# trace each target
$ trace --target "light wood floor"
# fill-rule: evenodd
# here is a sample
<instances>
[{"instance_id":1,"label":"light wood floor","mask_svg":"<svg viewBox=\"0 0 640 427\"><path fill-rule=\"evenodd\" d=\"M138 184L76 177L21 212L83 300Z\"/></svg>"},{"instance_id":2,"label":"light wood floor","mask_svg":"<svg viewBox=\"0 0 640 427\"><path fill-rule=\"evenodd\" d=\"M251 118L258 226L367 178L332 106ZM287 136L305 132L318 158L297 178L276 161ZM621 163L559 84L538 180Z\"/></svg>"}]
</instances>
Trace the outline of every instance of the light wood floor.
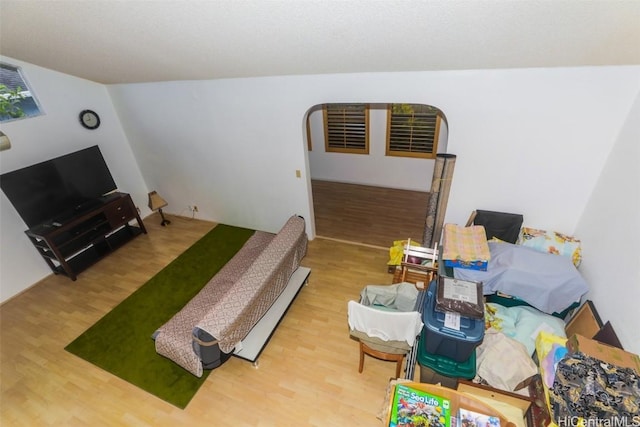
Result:
<instances>
[{"instance_id":1,"label":"light wood floor","mask_svg":"<svg viewBox=\"0 0 640 427\"><path fill-rule=\"evenodd\" d=\"M0 306L0 365L1 377L0 400L0 425L5 426L321 426L381 426L375 416L382 404L388 379L395 373L395 363L366 358L363 374L358 373L358 344L349 338L347 322L347 300L357 298L364 285L392 283L386 267L388 251L318 238L311 242L302 264L312 269L309 284L303 288L260 358L258 370L248 362L234 358L212 373L184 411L173 406L65 351L64 347L103 316L215 225L208 222L172 216L171 226L161 228L156 214L144 220L150 234L139 237L81 274L75 283L62 276L50 276Z\"/></svg>"},{"instance_id":2,"label":"light wood floor","mask_svg":"<svg viewBox=\"0 0 640 427\"><path fill-rule=\"evenodd\" d=\"M408 238L418 242L422 242L429 193L333 182L313 180L312 185L313 202L316 225L316 232L319 236L389 248L395 240L404 240Z\"/></svg>"}]
</instances>

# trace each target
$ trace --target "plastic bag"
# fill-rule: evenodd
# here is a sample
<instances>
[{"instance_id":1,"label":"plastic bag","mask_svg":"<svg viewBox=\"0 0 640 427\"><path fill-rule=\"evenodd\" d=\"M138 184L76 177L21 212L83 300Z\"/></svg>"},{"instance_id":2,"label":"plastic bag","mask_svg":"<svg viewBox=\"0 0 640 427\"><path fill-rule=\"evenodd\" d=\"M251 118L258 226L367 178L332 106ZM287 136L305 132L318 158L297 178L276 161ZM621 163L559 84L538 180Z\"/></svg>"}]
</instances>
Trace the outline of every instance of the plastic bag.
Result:
<instances>
[{"instance_id":1,"label":"plastic bag","mask_svg":"<svg viewBox=\"0 0 640 427\"><path fill-rule=\"evenodd\" d=\"M404 249L409 241L407 240L398 240L393 242L393 246L389 250L390 259L386 265L401 265L404 255ZM412 241L413 244L419 245L419 243Z\"/></svg>"}]
</instances>

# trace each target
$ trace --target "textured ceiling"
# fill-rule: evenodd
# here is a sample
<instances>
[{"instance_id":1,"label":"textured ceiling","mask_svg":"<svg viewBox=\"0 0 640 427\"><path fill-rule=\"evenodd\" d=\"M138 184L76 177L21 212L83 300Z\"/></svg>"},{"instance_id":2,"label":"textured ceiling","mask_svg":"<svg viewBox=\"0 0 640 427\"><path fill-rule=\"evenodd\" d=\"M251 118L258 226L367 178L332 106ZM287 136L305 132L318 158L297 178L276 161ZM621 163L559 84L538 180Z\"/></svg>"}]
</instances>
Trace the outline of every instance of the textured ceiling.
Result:
<instances>
[{"instance_id":1,"label":"textured ceiling","mask_svg":"<svg viewBox=\"0 0 640 427\"><path fill-rule=\"evenodd\" d=\"M0 0L0 54L101 83L121 83L284 75L392 71L445 70L528 67L560 67L640 64L640 1L594 0L448 0L400 1L352 0L348 1L316 0L145 1L85 0Z\"/></svg>"}]
</instances>

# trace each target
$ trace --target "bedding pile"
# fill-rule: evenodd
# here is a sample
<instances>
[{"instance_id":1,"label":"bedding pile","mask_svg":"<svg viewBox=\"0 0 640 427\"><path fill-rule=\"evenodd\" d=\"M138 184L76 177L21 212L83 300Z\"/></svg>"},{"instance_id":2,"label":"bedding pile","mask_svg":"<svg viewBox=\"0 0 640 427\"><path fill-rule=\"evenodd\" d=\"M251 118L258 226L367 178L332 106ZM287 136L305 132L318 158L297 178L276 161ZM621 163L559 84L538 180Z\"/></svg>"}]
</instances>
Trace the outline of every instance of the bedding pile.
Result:
<instances>
[{"instance_id":1,"label":"bedding pile","mask_svg":"<svg viewBox=\"0 0 640 427\"><path fill-rule=\"evenodd\" d=\"M489 253L486 271L464 268L454 268L450 275L459 280L481 283L485 299L485 333L483 342L476 349L477 375L474 380L502 390L517 392L528 384L532 396L539 397L543 392L546 405L540 407L544 413L539 414L548 426L591 425L592 420L603 425L630 425L640 421L640 384L638 356L608 346L594 339L582 337L574 331L568 341L564 317L576 307L590 288L578 270L582 260L581 241L575 238L558 232L522 227L516 241L507 242L490 237L493 233L486 231ZM621 353L627 354L633 364L622 357Z\"/></svg>"},{"instance_id":2,"label":"bedding pile","mask_svg":"<svg viewBox=\"0 0 640 427\"><path fill-rule=\"evenodd\" d=\"M484 295L500 292L520 298L532 306L546 313L560 312L581 298L589 289L588 285L576 268L571 258L543 252L526 246L502 242L488 242L491 255L486 272L482 271L454 268L454 277L458 279L482 282Z\"/></svg>"},{"instance_id":3,"label":"bedding pile","mask_svg":"<svg viewBox=\"0 0 640 427\"><path fill-rule=\"evenodd\" d=\"M448 258L463 258L462 249L470 245L460 243L449 234L449 240L445 239L444 266L453 266L445 275L461 281L478 283L488 302L484 303L485 326L485 338L476 350L477 373L476 380L506 391L516 391L538 371L533 360L536 336L542 331L565 337L563 315L588 292L588 285L577 269L581 257L580 240L563 234L521 226L523 216L489 211L477 211L485 214L486 218L476 212L464 228L445 224L445 231L483 229L482 238L488 254L472 255L475 260L486 260L486 268L446 262ZM509 242L496 237L496 229L500 231L500 236L508 237ZM458 248L455 254L449 253L447 246Z\"/></svg>"}]
</instances>

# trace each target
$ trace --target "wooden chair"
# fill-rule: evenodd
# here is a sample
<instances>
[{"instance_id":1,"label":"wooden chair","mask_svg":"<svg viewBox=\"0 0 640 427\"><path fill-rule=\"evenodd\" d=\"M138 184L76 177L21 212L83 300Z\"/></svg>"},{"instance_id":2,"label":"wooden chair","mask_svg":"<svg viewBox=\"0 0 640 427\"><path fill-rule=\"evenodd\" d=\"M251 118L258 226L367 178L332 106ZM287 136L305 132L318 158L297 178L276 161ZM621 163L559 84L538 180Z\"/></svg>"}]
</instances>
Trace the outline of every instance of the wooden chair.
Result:
<instances>
[{"instance_id":1,"label":"wooden chair","mask_svg":"<svg viewBox=\"0 0 640 427\"><path fill-rule=\"evenodd\" d=\"M523 215L519 214L482 210L474 210L471 214L466 224L467 227L473 225L480 225L484 226L486 234L488 240L495 238L511 243L516 243L523 221Z\"/></svg>"},{"instance_id":2,"label":"wooden chair","mask_svg":"<svg viewBox=\"0 0 640 427\"><path fill-rule=\"evenodd\" d=\"M399 378L401 373L402 365L406 352L400 354L396 353L392 353L384 352L373 349L365 344L366 343L361 339L360 344L359 374L363 372L364 360L365 354L382 360L389 361L396 361L396 369L395 378Z\"/></svg>"},{"instance_id":3,"label":"wooden chair","mask_svg":"<svg viewBox=\"0 0 640 427\"><path fill-rule=\"evenodd\" d=\"M404 256L400 266L396 271L394 275L393 283L407 282L416 283L421 282L426 285L431 282L438 271L437 265L438 255L437 243L433 249L417 246L411 244L411 239L408 239L403 252Z\"/></svg>"},{"instance_id":4,"label":"wooden chair","mask_svg":"<svg viewBox=\"0 0 640 427\"><path fill-rule=\"evenodd\" d=\"M393 312L372 308L350 300L348 306L348 314L350 330L350 335L355 339L359 340L359 373L363 372L365 354L381 360L396 362L396 378L400 377L403 361L405 357L417 340L415 339L419 334L423 326L421 321L420 314L416 312ZM376 318L375 325L371 325L371 315ZM375 330L375 334L370 334L369 328ZM365 321L373 327L366 326ZM385 335L385 340L379 337ZM387 330L381 331L385 326ZM388 325L394 325L391 329ZM361 315L368 312L364 317ZM383 335L374 336L380 333ZM407 341L409 337L411 342Z\"/></svg>"}]
</instances>

